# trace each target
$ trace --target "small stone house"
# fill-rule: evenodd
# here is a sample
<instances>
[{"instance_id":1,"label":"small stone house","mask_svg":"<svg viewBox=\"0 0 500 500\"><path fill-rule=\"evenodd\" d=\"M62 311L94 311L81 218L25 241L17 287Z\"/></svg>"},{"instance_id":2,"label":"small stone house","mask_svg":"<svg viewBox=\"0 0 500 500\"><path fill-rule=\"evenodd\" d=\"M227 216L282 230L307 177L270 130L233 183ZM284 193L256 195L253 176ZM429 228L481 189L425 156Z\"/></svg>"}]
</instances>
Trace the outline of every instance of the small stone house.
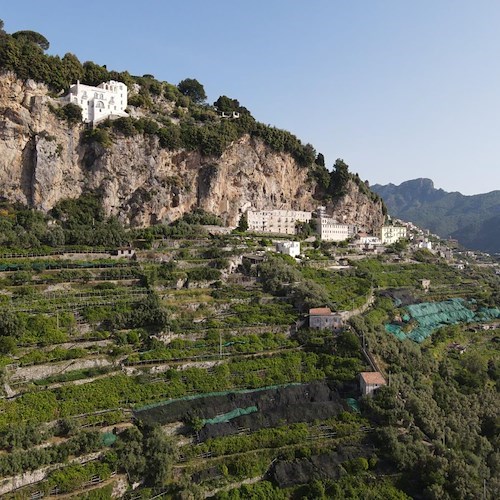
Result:
<instances>
[{"instance_id":1,"label":"small stone house","mask_svg":"<svg viewBox=\"0 0 500 500\"><path fill-rule=\"evenodd\" d=\"M294 241L285 241L276 243L276 251L281 254L288 255L294 258L298 257L301 251L300 246L300 242Z\"/></svg>"},{"instance_id":2,"label":"small stone house","mask_svg":"<svg viewBox=\"0 0 500 500\"><path fill-rule=\"evenodd\" d=\"M327 306L322 308L313 308L309 310L309 327L315 329L325 329L338 330L342 328L343 324L342 318L340 314L333 313Z\"/></svg>"},{"instance_id":3,"label":"small stone house","mask_svg":"<svg viewBox=\"0 0 500 500\"><path fill-rule=\"evenodd\" d=\"M362 395L369 395L382 386L386 386L386 381L380 372L361 372L360 375L360 389Z\"/></svg>"}]
</instances>

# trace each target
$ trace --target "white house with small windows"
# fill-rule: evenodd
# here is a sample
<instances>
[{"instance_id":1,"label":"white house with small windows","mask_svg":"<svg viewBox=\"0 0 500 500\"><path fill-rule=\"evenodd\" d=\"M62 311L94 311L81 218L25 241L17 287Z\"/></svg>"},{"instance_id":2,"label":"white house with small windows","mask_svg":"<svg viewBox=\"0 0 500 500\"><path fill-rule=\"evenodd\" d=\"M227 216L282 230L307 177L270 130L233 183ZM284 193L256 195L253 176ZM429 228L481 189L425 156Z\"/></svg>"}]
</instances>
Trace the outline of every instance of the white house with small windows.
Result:
<instances>
[{"instance_id":1,"label":"white house with small windows","mask_svg":"<svg viewBox=\"0 0 500 500\"><path fill-rule=\"evenodd\" d=\"M326 214L326 207L321 206L316 209L316 229L319 235L320 240L325 241L334 241L338 242L347 240L355 235L357 231L357 227L352 224L340 223L334 218Z\"/></svg>"},{"instance_id":2,"label":"white house with small windows","mask_svg":"<svg viewBox=\"0 0 500 500\"><path fill-rule=\"evenodd\" d=\"M300 242L296 241L285 241L276 243L276 251L281 254L288 255L294 258L298 257L301 251L300 246Z\"/></svg>"},{"instance_id":3,"label":"white house with small windows","mask_svg":"<svg viewBox=\"0 0 500 500\"><path fill-rule=\"evenodd\" d=\"M128 92L126 85L122 82L110 81L102 83L96 87L84 85L78 81L70 87L69 94L64 98L67 102L75 104L81 107L82 111L82 122L95 124L107 118L120 117L128 116L126 112Z\"/></svg>"}]
</instances>

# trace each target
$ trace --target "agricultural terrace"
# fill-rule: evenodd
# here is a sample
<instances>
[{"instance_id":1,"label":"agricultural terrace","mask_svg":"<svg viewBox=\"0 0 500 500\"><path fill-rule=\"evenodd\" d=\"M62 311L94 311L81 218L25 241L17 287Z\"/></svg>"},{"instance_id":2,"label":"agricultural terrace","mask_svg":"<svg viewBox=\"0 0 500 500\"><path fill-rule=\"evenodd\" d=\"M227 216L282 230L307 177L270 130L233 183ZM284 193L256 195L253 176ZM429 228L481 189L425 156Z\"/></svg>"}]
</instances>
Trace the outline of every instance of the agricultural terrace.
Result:
<instances>
[{"instance_id":1,"label":"agricultural terrace","mask_svg":"<svg viewBox=\"0 0 500 500\"><path fill-rule=\"evenodd\" d=\"M384 325L398 317L406 304L456 297L457 283L463 283L462 291L480 307L493 307L498 281L490 272L469 270L466 275L440 263L392 263L388 257L354 260L341 269L329 263L339 257L350 257L345 248L303 244L308 258L300 262L272 253L273 241L244 234L208 235L203 224L219 222L199 212L173 224L127 231L114 220L106 220L93 199L63 204L54 212L55 224L47 225L46 216L10 207L4 215L11 225L4 238L0 267L0 365L2 369L2 397L0 401L0 494L5 498L29 498L65 494L80 498L109 498L114 488L128 489L133 482L143 481L137 493L148 499L158 495L229 498L300 498L323 494L331 498L346 489L363 498L368 488L380 498L401 498L414 487L408 479L412 462L403 471L393 465L395 458L379 432L399 441L377 397L367 402L359 398L358 373L372 370L374 360L386 376L391 372L391 385L405 392L403 373L432 380L431 368L444 362L455 385L494 390L497 358L494 329L484 335L477 324L474 333L461 325L444 326L418 347L396 339L384 330ZM347 323L341 332L308 329L306 319L308 308L325 306L343 313ZM432 427L415 406L401 416L425 426L425 440L442 439L442 428ZM90 227L99 229L99 247L89 247ZM36 240L26 241L19 227L34 227ZM248 264L243 257L251 252L263 256L259 264ZM448 345L453 343L468 346L464 358ZM431 279L430 291L421 290L421 279ZM482 370L471 375L471 369L480 357ZM310 480L313 469L321 471L316 482ZM483 394L488 409L492 406L490 393Z\"/></svg>"}]
</instances>

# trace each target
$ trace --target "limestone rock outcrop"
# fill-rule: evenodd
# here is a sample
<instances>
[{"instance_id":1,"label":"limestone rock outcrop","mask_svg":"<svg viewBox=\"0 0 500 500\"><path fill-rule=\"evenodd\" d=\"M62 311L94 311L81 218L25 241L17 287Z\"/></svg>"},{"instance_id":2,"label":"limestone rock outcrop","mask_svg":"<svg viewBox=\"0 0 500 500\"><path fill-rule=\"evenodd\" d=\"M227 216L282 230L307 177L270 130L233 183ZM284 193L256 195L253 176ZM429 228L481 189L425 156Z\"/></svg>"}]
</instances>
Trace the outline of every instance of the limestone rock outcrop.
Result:
<instances>
[{"instance_id":1,"label":"limestone rock outcrop","mask_svg":"<svg viewBox=\"0 0 500 500\"><path fill-rule=\"evenodd\" d=\"M21 82L12 74L0 75L0 198L12 202L18 202L48 212L60 199L75 198L88 191L98 192L102 198L106 214L117 216L123 223L138 226L145 226L161 221L173 221L196 207L221 216L227 225L236 225L242 210L251 206L257 209L287 209L312 210L321 203L313 198L314 185L308 176L308 169L299 166L290 154L274 152L259 139L244 136L232 143L220 157L205 157L196 152L182 150L169 151L160 147L157 137L138 135L131 137L116 135L111 146L105 148L97 143L84 144L80 139L85 129L83 124L71 125L57 117L53 110L58 104L55 98L50 97L46 86L29 81ZM383 221L381 203L375 203L352 183L347 194L331 206L340 220L357 223L370 229Z\"/></svg>"}]
</instances>

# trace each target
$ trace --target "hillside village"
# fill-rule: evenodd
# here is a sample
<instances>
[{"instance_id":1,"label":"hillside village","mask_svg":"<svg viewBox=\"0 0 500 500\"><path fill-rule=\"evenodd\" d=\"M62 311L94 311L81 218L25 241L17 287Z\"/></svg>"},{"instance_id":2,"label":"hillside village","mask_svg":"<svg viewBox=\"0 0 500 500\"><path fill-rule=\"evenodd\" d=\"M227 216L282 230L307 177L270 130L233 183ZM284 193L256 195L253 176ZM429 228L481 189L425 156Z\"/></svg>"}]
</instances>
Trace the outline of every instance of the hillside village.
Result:
<instances>
[{"instance_id":1,"label":"hillside village","mask_svg":"<svg viewBox=\"0 0 500 500\"><path fill-rule=\"evenodd\" d=\"M144 423L161 423L170 463L177 478L166 490L194 490L205 496L219 496L245 479L266 476L272 496L282 489L296 489L309 462L296 453L306 445L313 456L340 463L374 456L364 439L372 443L371 424L364 416L378 390L399 384L395 361L388 362L380 345L404 346L399 328L408 335L421 330L402 305L432 303L440 312L428 334L457 328L456 333L440 342L414 336L413 344L424 342L445 357L468 356L479 349L492 349L498 337L497 312L469 302L449 302L450 297L480 297L475 281L481 272L486 280L493 280L500 267L491 258L483 267L411 225L395 222L414 236L373 251L364 244L321 241L318 236L300 239L298 235L232 231L213 224L214 217L200 213L183 227L191 233L152 236L151 229L135 231L129 246L112 249L71 246L27 252L4 252L0 257L0 272L7 311L14 311L27 322L16 347L3 357L4 369L0 430L11 424L14 413L40 427L36 442L55 455L38 453L38 466L21 465L22 475L6 459L0 460L0 491L5 498L57 498L58 493L71 492L77 497L95 489L117 493L132 488L142 492L141 468L126 465L120 446L137 446L136 424L141 421L141 432L150 433ZM72 466L60 459L77 440L93 438L74 452L81 464L77 481ZM62 219L47 221L47 230L65 229L72 217L65 211ZM117 449L118 463L97 458L100 452ZM382 331L368 325L383 311ZM463 257L470 262L461 270L452 265ZM439 323L452 306L455 319ZM394 488L384 480L377 479L379 490ZM449 248L452 260L446 261L438 253ZM497 288L499 281L484 281L482 286ZM370 474L377 476L379 470L372 459ZM42 411L43 399L53 401ZM191 487L182 482L187 478L193 481ZM476 334L463 334L470 327ZM426 447L434 446L426 436ZM22 458L28 450L17 452Z\"/></svg>"},{"instance_id":2,"label":"hillside village","mask_svg":"<svg viewBox=\"0 0 500 500\"><path fill-rule=\"evenodd\" d=\"M71 57L46 56L37 34L0 35L0 110L0 172L4 186L0 209L0 496L9 500L28 499L258 499L297 500L334 498L425 499L495 499L500 487L498 392L500 388L500 263L495 255L462 250L457 244L387 215L382 201L340 158L329 172L323 156L288 132L258 123L238 101L221 95L213 106L204 104L202 84L189 78L175 86L148 75L135 77ZM39 67L52 69L41 78Z\"/></svg>"}]
</instances>

